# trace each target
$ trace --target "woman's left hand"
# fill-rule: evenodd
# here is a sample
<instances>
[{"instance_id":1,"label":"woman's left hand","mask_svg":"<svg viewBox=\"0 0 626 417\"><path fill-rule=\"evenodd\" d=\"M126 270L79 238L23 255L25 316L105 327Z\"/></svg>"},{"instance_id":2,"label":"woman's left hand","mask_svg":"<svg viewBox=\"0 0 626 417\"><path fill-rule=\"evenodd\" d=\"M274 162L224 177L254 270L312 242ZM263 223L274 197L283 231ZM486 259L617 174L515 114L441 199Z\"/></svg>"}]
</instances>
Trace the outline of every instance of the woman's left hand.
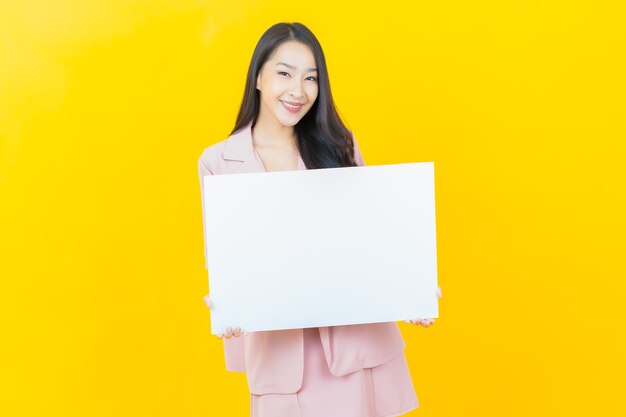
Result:
<instances>
[{"instance_id":1,"label":"woman's left hand","mask_svg":"<svg viewBox=\"0 0 626 417\"><path fill-rule=\"evenodd\" d=\"M434 324L435 320L434 318L428 318L426 319L417 319L405 320L405 323L409 324L408 323L416 325L418 324L423 326L424 327L428 327L433 324Z\"/></svg>"},{"instance_id":2,"label":"woman's left hand","mask_svg":"<svg viewBox=\"0 0 626 417\"><path fill-rule=\"evenodd\" d=\"M418 324L424 327L428 327L433 324L434 324L435 320L434 318L428 318L424 319L416 318L417 319L405 320L405 323L409 323L411 324L418 325ZM437 292L437 297L440 298L442 297L441 289L442 288L438 287Z\"/></svg>"}]
</instances>

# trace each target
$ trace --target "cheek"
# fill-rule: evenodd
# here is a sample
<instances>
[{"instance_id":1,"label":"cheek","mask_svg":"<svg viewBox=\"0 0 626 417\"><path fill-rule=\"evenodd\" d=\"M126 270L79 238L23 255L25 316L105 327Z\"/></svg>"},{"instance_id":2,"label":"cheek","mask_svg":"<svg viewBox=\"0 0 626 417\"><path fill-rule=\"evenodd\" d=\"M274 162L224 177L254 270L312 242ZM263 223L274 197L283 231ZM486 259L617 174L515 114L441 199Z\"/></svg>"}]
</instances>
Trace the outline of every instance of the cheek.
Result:
<instances>
[{"instance_id":1,"label":"cheek","mask_svg":"<svg viewBox=\"0 0 626 417\"><path fill-rule=\"evenodd\" d=\"M269 76L271 77L267 77L263 86L265 92L268 97L273 96L278 96L282 94L285 88L283 84L282 80Z\"/></svg>"},{"instance_id":2,"label":"cheek","mask_svg":"<svg viewBox=\"0 0 626 417\"><path fill-rule=\"evenodd\" d=\"M318 94L318 86L319 85L315 84L310 86L307 88L307 95L312 105L314 103L317 98Z\"/></svg>"}]
</instances>

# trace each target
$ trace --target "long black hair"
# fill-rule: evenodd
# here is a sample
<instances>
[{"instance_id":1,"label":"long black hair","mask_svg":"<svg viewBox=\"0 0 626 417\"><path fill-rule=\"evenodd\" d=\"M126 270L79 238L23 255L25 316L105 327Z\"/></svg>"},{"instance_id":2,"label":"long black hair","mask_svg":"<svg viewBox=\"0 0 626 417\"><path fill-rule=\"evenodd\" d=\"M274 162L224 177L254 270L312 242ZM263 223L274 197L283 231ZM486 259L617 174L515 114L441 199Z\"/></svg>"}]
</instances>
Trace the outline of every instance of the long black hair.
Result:
<instances>
[{"instance_id":1,"label":"long black hair","mask_svg":"<svg viewBox=\"0 0 626 417\"><path fill-rule=\"evenodd\" d=\"M331 168L349 166L355 166L352 133L343 123L338 114L333 101L325 58L321 45L312 32L304 25L298 22L290 23L276 23L265 31L256 45L248 70L244 94L235 125L231 134L240 130L251 122L253 126L259 113L260 105L260 93L256 88L256 82L257 76L264 63L269 59L274 50L284 42L294 40L303 43L311 49L316 61L318 84L318 96L314 104L305 115L294 127L299 152L303 161L308 169Z\"/></svg>"}]
</instances>

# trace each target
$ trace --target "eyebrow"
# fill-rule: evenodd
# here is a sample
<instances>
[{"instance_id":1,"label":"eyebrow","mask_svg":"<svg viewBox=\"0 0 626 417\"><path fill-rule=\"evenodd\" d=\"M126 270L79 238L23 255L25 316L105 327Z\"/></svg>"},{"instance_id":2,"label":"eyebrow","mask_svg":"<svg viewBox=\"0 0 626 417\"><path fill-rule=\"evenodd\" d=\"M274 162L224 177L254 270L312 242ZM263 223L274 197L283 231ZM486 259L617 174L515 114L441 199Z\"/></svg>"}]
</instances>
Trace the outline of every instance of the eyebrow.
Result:
<instances>
[{"instance_id":1,"label":"eyebrow","mask_svg":"<svg viewBox=\"0 0 626 417\"><path fill-rule=\"evenodd\" d=\"M286 63L280 62L276 64L278 65L282 65L295 70L296 68L296 67ZM317 68L308 68L308 72L313 72L313 71L317 72Z\"/></svg>"}]
</instances>

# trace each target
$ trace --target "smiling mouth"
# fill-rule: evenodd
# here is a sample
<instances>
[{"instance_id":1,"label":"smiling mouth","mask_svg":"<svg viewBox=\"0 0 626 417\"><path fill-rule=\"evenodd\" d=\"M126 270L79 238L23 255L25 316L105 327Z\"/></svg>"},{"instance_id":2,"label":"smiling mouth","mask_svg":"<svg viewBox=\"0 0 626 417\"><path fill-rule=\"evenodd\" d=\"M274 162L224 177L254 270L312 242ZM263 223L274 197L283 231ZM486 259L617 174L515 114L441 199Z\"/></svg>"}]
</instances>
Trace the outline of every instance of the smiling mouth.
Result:
<instances>
[{"instance_id":1,"label":"smiling mouth","mask_svg":"<svg viewBox=\"0 0 626 417\"><path fill-rule=\"evenodd\" d=\"M281 100L281 102L286 109L291 112L297 112L305 105L296 103L292 104L288 102L284 101Z\"/></svg>"},{"instance_id":2,"label":"smiling mouth","mask_svg":"<svg viewBox=\"0 0 626 417\"><path fill-rule=\"evenodd\" d=\"M283 103L290 107L295 108L301 107L305 104L301 103L299 103L283 101L281 102Z\"/></svg>"}]
</instances>

